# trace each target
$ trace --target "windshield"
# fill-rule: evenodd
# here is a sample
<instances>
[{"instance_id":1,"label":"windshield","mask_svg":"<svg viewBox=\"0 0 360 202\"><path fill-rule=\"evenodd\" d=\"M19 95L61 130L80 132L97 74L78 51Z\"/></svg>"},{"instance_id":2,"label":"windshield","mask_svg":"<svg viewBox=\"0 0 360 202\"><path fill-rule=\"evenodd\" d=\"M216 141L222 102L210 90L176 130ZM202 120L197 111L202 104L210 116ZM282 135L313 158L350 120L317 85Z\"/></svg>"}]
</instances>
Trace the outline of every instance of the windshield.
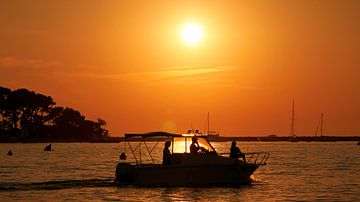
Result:
<instances>
[{"instance_id":1,"label":"windshield","mask_svg":"<svg viewBox=\"0 0 360 202\"><path fill-rule=\"evenodd\" d=\"M174 138L173 147L173 153L190 153L190 146L192 142L192 137L176 137ZM197 137L198 139L199 146L204 148L206 151L213 152L215 151L208 141L205 138L201 137Z\"/></svg>"}]
</instances>

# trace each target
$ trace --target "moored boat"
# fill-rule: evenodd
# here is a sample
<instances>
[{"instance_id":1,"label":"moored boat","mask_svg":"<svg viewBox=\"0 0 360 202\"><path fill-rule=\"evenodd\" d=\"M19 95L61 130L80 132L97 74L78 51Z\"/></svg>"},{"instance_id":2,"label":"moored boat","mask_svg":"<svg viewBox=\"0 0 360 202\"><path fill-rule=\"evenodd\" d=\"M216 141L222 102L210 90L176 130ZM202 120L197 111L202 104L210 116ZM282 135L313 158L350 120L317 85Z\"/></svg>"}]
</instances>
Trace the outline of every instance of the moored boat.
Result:
<instances>
[{"instance_id":1,"label":"moored boat","mask_svg":"<svg viewBox=\"0 0 360 202\"><path fill-rule=\"evenodd\" d=\"M315 138L315 141L320 142L336 142L336 140L330 137L324 136L323 133L323 128L324 116L322 112L321 115L319 123L316 129L315 136L316 137L317 137L319 138ZM320 135L319 137L317 135L319 128L320 126Z\"/></svg>"},{"instance_id":2,"label":"moored boat","mask_svg":"<svg viewBox=\"0 0 360 202\"><path fill-rule=\"evenodd\" d=\"M244 183L248 183L251 181L250 177L258 167L266 164L269 154L264 152L260 153L246 153L246 162L218 154L208 140L206 135L196 134L173 134L161 132L155 133L139 134L125 134L125 140L130 148L135 163L123 162L118 163L116 170L116 179L119 184L129 184L137 186L172 187L177 186L226 186L239 185ZM167 166L156 162L151 154L155 149L159 142L171 141L171 157ZM190 143L195 136L201 148L201 152L196 154L190 153ZM141 144L145 147L151 159L151 163L142 163L141 156ZM130 142L136 141L140 143L136 146L131 146ZM149 146L149 141L153 141L154 147Z\"/></svg>"},{"instance_id":3,"label":"moored boat","mask_svg":"<svg viewBox=\"0 0 360 202\"><path fill-rule=\"evenodd\" d=\"M294 100L293 100L292 104L292 108L291 123L290 133L289 142L299 142L299 140L297 136L295 134L295 115Z\"/></svg>"}]
</instances>

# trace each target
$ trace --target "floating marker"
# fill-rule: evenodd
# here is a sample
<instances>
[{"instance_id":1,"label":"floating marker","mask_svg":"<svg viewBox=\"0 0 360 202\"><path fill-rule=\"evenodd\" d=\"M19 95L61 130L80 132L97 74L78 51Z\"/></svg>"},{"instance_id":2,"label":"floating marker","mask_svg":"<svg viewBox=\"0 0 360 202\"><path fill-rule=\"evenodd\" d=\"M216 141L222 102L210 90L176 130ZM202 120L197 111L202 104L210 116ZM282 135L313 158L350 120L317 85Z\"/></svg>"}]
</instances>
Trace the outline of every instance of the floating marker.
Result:
<instances>
[{"instance_id":1,"label":"floating marker","mask_svg":"<svg viewBox=\"0 0 360 202\"><path fill-rule=\"evenodd\" d=\"M52 151L52 144L50 144L46 146L43 151Z\"/></svg>"},{"instance_id":2,"label":"floating marker","mask_svg":"<svg viewBox=\"0 0 360 202\"><path fill-rule=\"evenodd\" d=\"M123 152L122 152L119 157L120 160L126 160L126 154Z\"/></svg>"}]
</instances>

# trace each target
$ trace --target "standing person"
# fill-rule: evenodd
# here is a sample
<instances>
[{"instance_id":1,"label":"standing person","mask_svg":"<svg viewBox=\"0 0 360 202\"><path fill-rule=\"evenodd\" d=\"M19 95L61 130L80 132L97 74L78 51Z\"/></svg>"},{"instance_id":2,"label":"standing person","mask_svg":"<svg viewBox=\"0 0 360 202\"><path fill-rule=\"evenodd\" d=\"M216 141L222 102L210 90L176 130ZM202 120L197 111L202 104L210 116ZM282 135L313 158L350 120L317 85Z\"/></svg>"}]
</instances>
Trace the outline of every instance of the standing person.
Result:
<instances>
[{"instance_id":1,"label":"standing person","mask_svg":"<svg viewBox=\"0 0 360 202\"><path fill-rule=\"evenodd\" d=\"M236 146L236 141L232 141L231 147L230 150L230 158L239 159L241 156L244 162L246 162L245 155L246 154L242 153L240 149L238 149L240 148Z\"/></svg>"},{"instance_id":2,"label":"standing person","mask_svg":"<svg viewBox=\"0 0 360 202\"><path fill-rule=\"evenodd\" d=\"M171 153L169 149L171 145L171 142L170 141L166 141L165 144L165 146L163 150L163 165L170 165L171 155Z\"/></svg>"}]
</instances>

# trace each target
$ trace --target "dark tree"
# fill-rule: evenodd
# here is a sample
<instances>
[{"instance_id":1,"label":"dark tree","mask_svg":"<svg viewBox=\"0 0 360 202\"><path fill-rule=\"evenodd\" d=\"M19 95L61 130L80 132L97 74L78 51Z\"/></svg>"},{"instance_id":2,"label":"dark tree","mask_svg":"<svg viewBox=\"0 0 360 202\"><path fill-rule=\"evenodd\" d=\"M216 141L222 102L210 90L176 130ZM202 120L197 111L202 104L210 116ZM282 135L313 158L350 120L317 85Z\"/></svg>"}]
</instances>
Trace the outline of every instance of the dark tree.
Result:
<instances>
[{"instance_id":1,"label":"dark tree","mask_svg":"<svg viewBox=\"0 0 360 202\"><path fill-rule=\"evenodd\" d=\"M0 134L17 137L18 136L25 138L77 138L86 139L108 137L108 131L104 128L106 124L105 120L99 119L95 122L87 119L81 113L74 109L70 108L65 108L54 105L56 104L50 96L48 96L24 89L19 89L12 91L8 88L0 87L0 112L1 120Z\"/></svg>"},{"instance_id":2,"label":"dark tree","mask_svg":"<svg viewBox=\"0 0 360 202\"><path fill-rule=\"evenodd\" d=\"M0 131L0 135L4 133L5 131L9 129L9 124L10 124L7 119L8 104L8 100L7 100L10 94L11 94L11 90L7 88L1 87L0 88L0 114L1 120Z\"/></svg>"}]
</instances>

